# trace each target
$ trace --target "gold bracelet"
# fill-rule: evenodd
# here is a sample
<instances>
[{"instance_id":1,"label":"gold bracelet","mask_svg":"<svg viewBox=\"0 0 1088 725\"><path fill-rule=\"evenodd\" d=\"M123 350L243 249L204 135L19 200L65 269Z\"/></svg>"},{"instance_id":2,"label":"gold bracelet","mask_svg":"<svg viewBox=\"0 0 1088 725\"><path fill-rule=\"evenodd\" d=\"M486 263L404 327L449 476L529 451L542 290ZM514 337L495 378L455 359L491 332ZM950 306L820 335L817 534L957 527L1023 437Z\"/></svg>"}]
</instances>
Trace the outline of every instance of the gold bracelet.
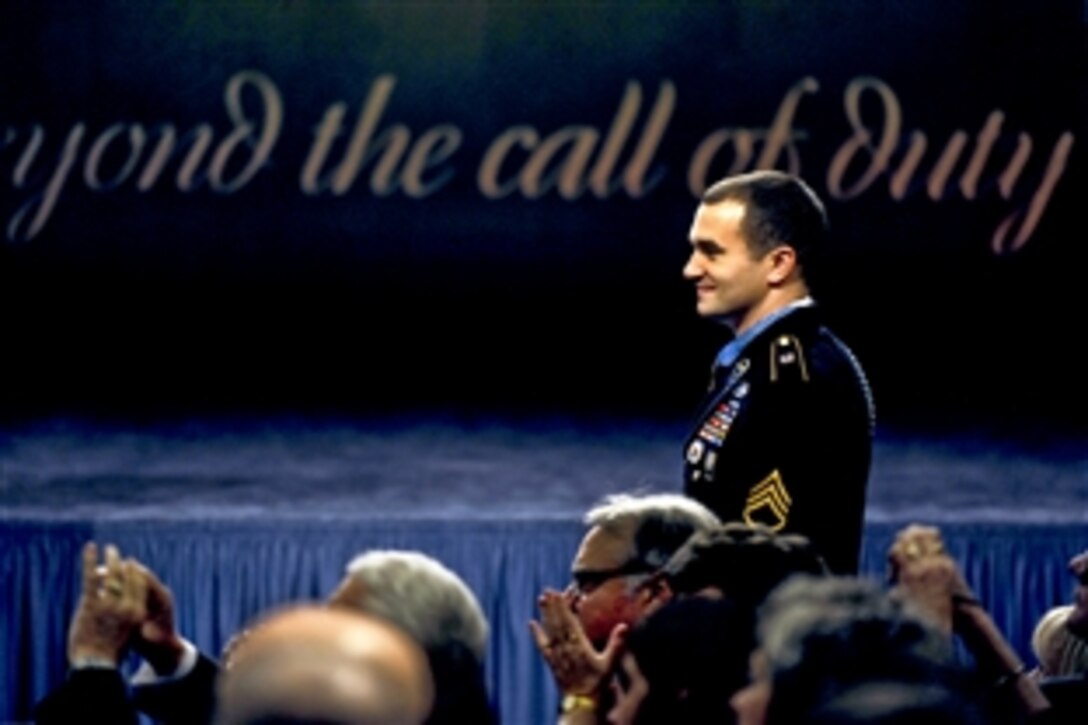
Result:
<instances>
[{"instance_id":1,"label":"gold bracelet","mask_svg":"<svg viewBox=\"0 0 1088 725\"><path fill-rule=\"evenodd\" d=\"M586 710L595 711L597 707L597 701L595 697L589 695L579 694L567 694L562 698L560 710L561 714L565 714L580 710Z\"/></svg>"}]
</instances>

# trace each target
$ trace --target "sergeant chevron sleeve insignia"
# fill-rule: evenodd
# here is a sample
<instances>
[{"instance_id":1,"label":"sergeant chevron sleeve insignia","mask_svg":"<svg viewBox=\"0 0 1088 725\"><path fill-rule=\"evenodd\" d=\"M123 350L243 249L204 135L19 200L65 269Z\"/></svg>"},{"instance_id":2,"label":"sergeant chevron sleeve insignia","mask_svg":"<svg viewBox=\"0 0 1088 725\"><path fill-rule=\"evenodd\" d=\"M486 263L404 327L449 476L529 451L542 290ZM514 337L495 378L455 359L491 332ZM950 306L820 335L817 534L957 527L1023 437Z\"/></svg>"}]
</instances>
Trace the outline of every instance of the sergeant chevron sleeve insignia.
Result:
<instances>
[{"instance_id":1,"label":"sergeant chevron sleeve insignia","mask_svg":"<svg viewBox=\"0 0 1088 725\"><path fill-rule=\"evenodd\" d=\"M787 523L792 500L785 486L779 471L776 469L769 475L750 490L743 513L744 522L750 525L757 524L765 525L776 531L781 530Z\"/></svg>"}]
</instances>

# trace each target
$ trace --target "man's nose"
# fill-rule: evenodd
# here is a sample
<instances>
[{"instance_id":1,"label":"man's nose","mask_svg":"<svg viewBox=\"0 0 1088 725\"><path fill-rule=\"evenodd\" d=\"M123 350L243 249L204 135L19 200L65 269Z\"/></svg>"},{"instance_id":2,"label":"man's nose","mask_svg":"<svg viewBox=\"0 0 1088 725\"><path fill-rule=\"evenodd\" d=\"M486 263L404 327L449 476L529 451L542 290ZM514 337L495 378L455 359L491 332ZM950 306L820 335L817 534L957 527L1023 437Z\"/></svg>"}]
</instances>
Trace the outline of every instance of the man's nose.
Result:
<instances>
[{"instance_id":1,"label":"man's nose","mask_svg":"<svg viewBox=\"0 0 1088 725\"><path fill-rule=\"evenodd\" d=\"M694 254L689 257L682 270L683 277L688 280L695 280L702 276L702 272L701 268L698 264Z\"/></svg>"}]
</instances>

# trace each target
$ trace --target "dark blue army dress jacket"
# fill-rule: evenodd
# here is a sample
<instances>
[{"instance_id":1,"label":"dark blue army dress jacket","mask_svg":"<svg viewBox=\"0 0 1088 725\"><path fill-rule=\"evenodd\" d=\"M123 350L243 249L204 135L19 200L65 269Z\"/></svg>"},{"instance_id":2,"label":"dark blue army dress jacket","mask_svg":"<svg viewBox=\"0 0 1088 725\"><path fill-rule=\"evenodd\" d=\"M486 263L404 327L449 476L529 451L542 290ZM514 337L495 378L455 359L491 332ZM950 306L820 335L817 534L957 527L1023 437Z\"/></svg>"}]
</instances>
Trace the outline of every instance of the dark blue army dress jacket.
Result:
<instances>
[{"instance_id":1,"label":"dark blue army dress jacket","mask_svg":"<svg viewBox=\"0 0 1088 725\"><path fill-rule=\"evenodd\" d=\"M857 572L872 446L874 415L871 395L864 373L851 351L820 322L816 306L798 306L757 333L728 366L716 366L702 411L684 449L685 492L707 505L724 521L760 522L778 531L803 534L811 540L836 574Z\"/></svg>"}]
</instances>

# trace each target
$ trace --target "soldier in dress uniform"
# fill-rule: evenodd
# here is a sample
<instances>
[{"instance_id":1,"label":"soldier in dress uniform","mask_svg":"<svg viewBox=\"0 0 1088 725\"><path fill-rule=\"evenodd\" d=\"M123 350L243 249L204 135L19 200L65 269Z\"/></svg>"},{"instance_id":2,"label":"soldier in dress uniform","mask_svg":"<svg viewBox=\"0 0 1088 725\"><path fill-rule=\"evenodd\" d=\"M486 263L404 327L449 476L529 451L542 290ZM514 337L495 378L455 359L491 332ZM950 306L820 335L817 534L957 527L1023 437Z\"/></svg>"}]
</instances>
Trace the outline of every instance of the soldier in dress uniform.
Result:
<instances>
[{"instance_id":1,"label":"soldier in dress uniform","mask_svg":"<svg viewBox=\"0 0 1088 725\"><path fill-rule=\"evenodd\" d=\"M825 209L816 194L799 178L777 171L760 171L721 180L704 194L690 230L691 255L682 273L696 288L698 314L729 326L735 337L720 350L713 366L709 393L684 448L685 491L711 508L722 519L764 524L775 530L807 535L835 573L853 573L857 570L874 422L871 394L864 373L851 351L822 324L804 272L829 237Z\"/></svg>"}]
</instances>

